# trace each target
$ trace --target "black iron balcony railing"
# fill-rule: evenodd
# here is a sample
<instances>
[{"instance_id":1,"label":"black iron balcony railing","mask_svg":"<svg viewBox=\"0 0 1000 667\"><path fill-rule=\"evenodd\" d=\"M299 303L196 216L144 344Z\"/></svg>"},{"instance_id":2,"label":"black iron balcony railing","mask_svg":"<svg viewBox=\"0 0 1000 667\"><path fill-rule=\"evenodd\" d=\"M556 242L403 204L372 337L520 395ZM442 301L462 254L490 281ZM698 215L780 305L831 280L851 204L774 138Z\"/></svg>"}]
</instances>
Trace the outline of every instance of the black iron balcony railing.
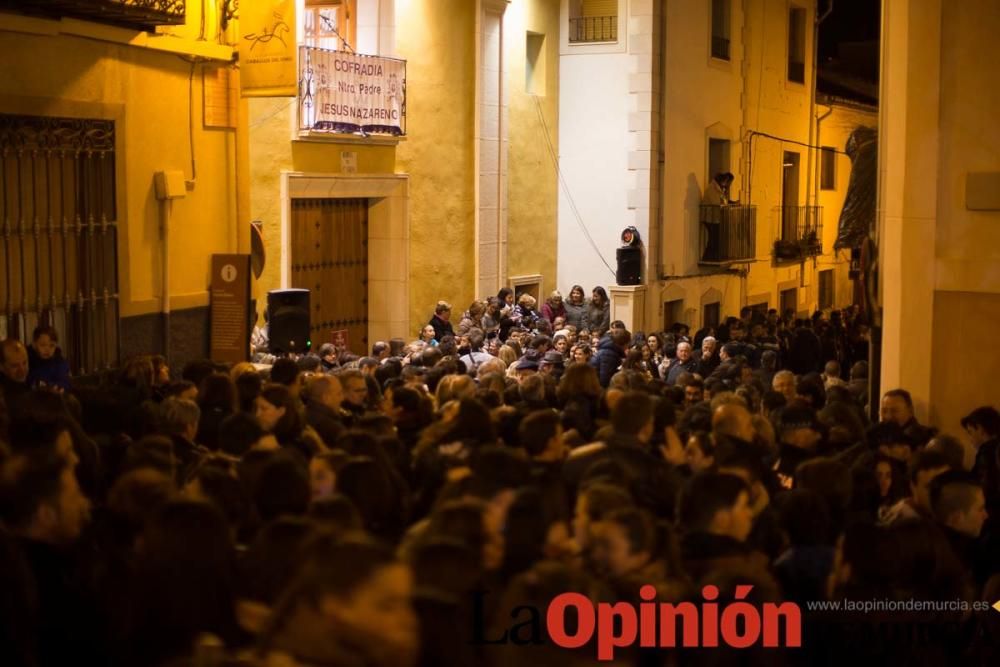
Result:
<instances>
[{"instance_id":1,"label":"black iron balcony railing","mask_svg":"<svg viewBox=\"0 0 1000 667\"><path fill-rule=\"evenodd\" d=\"M570 18L569 43L603 42L616 42L618 38L617 30L618 26L618 16L597 16L595 17L588 17Z\"/></svg>"},{"instance_id":2,"label":"black iron balcony railing","mask_svg":"<svg viewBox=\"0 0 1000 667\"><path fill-rule=\"evenodd\" d=\"M0 0L0 10L13 11L50 18L71 17L135 29L153 31L158 25L181 25L185 24L186 0Z\"/></svg>"},{"instance_id":3,"label":"black iron balcony railing","mask_svg":"<svg viewBox=\"0 0 1000 667\"><path fill-rule=\"evenodd\" d=\"M698 263L709 265L724 265L733 263L754 261L756 254L756 205L701 205L699 218L701 258Z\"/></svg>"},{"instance_id":4,"label":"black iron balcony railing","mask_svg":"<svg viewBox=\"0 0 1000 667\"><path fill-rule=\"evenodd\" d=\"M775 227L774 256L777 261L796 261L809 257L821 255L823 251L822 242L822 206L781 206L774 209L775 219Z\"/></svg>"},{"instance_id":5,"label":"black iron balcony railing","mask_svg":"<svg viewBox=\"0 0 1000 667\"><path fill-rule=\"evenodd\" d=\"M713 58L728 60L730 59L730 39L713 35L711 41L711 54Z\"/></svg>"}]
</instances>

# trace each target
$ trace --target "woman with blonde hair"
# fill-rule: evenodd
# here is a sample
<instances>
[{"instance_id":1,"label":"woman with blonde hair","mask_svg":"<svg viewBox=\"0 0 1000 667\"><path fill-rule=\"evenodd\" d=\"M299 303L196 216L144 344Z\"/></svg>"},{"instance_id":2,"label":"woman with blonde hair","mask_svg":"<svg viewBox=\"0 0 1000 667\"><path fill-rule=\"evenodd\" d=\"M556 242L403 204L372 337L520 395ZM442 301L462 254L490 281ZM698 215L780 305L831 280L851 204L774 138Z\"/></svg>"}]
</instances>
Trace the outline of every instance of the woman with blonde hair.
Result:
<instances>
[{"instance_id":1,"label":"woman with blonde hair","mask_svg":"<svg viewBox=\"0 0 1000 667\"><path fill-rule=\"evenodd\" d=\"M476 390L476 386L474 380L469 375L463 374L451 374L445 376L440 380L436 389L436 401L438 406L443 406L450 401L455 400L459 400L465 397L473 397Z\"/></svg>"}]
</instances>

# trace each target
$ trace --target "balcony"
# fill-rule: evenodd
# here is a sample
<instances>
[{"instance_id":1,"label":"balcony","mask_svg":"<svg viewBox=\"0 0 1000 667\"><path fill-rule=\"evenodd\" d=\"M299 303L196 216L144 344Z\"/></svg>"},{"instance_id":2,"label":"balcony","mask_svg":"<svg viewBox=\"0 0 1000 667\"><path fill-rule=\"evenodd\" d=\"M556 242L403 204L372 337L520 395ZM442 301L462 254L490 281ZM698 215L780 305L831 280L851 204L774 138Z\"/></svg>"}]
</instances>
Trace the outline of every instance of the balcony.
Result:
<instances>
[{"instance_id":1,"label":"balcony","mask_svg":"<svg viewBox=\"0 0 1000 667\"><path fill-rule=\"evenodd\" d=\"M774 209L774 216L776 235L774 243L774 258L776 262L795 262L822 254L822 206L781 206Z\"/></svg>"},{"instance_id":2,"label":"balcony","mask_svg":"<svg viewBox=\"0 0 1000 667\"><path fill-rule=\"evenodd\" d=\"M70 17L145 31L153 31L159 25L181 25L185 24L186 0L0 0L0 10L10 11L56 19L63 17Z\"/></svg>"},{"instance_id":3,"label":"balcony","mask_svg":"<svg viewBox=\"0 0 1000 667\"><path fill-rule=\"evenodd\" d=\"M615 42L619 39L617 34L618 22L618 16L596 16L592 17L586 17L570 18L569 33L569 43L590 43Z\"/></svg>"},{"instance_id":4,"label":"balcony","mask_svg":"<svg viewBox=\"0 0 1000 667\"><path fill-rule=\"evenodd\" d=\"M710 266L723 266L735 263L743 263L755 261L756 253L756 205L701 205L699 219L701 257L698 264Z\"/></svg>"}]
</instances>

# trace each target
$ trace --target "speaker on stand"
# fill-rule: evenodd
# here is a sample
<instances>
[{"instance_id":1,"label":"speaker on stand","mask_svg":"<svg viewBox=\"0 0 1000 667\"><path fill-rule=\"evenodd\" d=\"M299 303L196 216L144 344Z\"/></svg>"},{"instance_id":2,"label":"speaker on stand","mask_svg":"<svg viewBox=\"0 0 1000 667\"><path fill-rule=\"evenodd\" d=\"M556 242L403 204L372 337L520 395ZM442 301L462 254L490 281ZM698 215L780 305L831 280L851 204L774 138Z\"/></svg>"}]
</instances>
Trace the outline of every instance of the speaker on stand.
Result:
<instances>
[{"instance_id":1,"label":"speaker on stand","mask_svg":"<svg viewBox=\"0 0 1000 667\"><path fill-rule=\"evenodd\" d=\"M616 281L618 285L641 285L641 267L642 263L641 242L638 230L631 226L623 230L621 236L622 246L616 250L617 269L616 274Z\"/></svg>"},{"instance_id":2,"label":"speaker on stand","mask_svg":"<svg viewBox=\"0 0 1000 667\"><path fill-rule=\"evenodd\" d=\"M308 289L290 288L269 291L267 303L268 313L268 331L269 349L272 354L307 353L311 345L310 336L310 293Z\"/></svg>"}]
</instances>

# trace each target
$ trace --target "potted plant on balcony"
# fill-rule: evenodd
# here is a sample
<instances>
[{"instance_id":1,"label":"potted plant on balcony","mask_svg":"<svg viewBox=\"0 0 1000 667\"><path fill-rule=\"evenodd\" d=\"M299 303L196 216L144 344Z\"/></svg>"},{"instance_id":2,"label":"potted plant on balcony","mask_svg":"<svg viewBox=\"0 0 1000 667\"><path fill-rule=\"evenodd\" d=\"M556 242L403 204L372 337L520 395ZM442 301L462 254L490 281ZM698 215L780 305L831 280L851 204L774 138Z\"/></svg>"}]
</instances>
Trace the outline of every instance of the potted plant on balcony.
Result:
<instances>
[{"instance_id":1,"label":"potted plant on balcony","mask_svg":"<svg viewBox=\"0 0 1000 667\"><path fill-rule=\"evenodd\" d=\"M783 260L796 260L802 258L803 249L799 242L794 240L776 239L774 246L774 255L776 259Z\"/></svg>"},{"instance_id":2,"label":"potted plant on balcony","mask_svg":"<svg viewBox=\"0 0 1000 667\"><path fill-rule=\"evenodd\" d=\"M822 241L818 237L816 230L811 230L806 234L804 235L800 242L802 247L802 251L805 256L812 256L822 254Z\"/></svg>"}]
</instances>

